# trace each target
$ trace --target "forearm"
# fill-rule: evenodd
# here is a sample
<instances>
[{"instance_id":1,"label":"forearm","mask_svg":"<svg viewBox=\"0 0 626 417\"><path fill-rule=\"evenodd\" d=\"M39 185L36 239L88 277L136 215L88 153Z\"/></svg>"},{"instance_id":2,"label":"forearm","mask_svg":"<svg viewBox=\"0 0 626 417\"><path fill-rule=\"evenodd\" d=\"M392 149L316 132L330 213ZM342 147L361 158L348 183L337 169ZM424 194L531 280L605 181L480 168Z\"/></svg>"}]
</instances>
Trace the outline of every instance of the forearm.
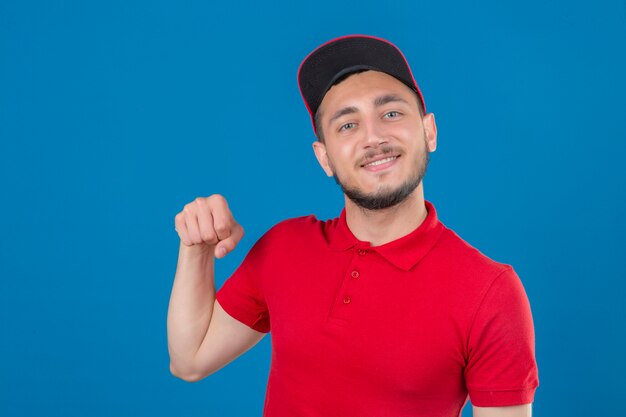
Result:
<instances>
[{"instance_id":1,"label":"forearm","mask_svg":"<svg viewBox=\"0 0 626 417\"><path fill-rule=\"evenodd\" d=\"M211 319L215 298L214 267L214 256L213 249L205 245L186 246L181 242L177 267L169 305L167 321L168 347L170 355L170 367L172 372L178 376L188 375L194 373L194 358L207 332Z\"/></svg>"},{"instance_id":2,"label":"forearm","mask_svg":"<svg viewBox=\"0 0 626 417\"><path fill-rule=\"evenodd\" d=\"M473 417L531 417L532 413L532 403L522 405L501 407L479 407L473 406Z\"/></svg>"}]
</instances>

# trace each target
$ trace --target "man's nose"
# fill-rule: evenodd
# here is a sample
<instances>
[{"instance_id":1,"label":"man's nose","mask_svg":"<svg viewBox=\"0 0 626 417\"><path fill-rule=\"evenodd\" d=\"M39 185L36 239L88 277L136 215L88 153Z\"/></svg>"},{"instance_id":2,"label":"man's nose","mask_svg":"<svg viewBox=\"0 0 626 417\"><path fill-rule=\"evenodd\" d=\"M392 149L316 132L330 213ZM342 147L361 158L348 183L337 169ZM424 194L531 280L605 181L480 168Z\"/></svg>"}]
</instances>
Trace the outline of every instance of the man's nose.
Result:
<instances>
[{"instance_id":1,"label":"man's nose","mask_svg":"<svg viewBox=\"0 0 626 417\"><path fill-rule=\"evenodd\" d=\"M363 145L365 148L376 147L388 142L388 138L386 137L385 130L378 118L374 116L364 119L364 126L363 133L364 131Z\"/></svg>"}]
</instances>

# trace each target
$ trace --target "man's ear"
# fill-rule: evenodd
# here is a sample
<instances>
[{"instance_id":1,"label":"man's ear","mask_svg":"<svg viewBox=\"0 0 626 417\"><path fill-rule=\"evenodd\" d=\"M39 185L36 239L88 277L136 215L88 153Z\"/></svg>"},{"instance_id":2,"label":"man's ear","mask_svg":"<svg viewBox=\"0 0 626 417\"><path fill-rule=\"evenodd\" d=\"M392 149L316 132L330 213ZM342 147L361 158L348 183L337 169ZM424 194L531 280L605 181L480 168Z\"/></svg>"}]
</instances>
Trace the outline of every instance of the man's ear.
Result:
<instances>
[{"instance_id":1,"label":"man's ear","mask_svg":"<svg viewBox=\"0 0 626 417\"><path fill-rule=\"evenodd\" d=\"M428 152L434 152L437 147L437 129L435 121L435 117L433 113L429 113L424 116L422 120L424 128L426 135L426 140L428 147Z\"/></svg>"},{"instance_id":2,"label":"man's ear","mask_svg":"<svg viewBox=\"0 0 626 417\"><path fill-rule=\"evenodd\" d=\"M313 141L312 145L315 155L320 165L327 175L327 176L331 177L333 176L333 172L329 164L326 148L325 144L319 141Z\"/></svg>"}]
</instances>

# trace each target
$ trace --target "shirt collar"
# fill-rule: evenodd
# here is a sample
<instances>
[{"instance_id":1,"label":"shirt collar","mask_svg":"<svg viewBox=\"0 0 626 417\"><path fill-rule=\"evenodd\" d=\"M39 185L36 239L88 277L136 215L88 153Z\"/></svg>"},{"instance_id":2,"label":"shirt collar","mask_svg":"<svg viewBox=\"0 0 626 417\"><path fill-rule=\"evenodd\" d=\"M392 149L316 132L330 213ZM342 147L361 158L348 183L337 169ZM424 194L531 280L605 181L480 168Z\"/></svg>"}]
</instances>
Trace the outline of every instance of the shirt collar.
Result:
<instances>
[{"instance_id":1,"label":"shirt collar","mask_svg":"<svg viewBox=\"0 0 626 417\"><path fill-rule=\"evenodd\" d=\"M332 250L345 251L352 248L372 250L378 253L394 265L404 270L408 271L422 259L435 244L444 229L444 225L438 220L436 210L432 203L425 201L427 215L424 221L414 230L408 234L395 240L379 246L371 246L370 242L361 241L356 238L348 227L346 219L346 211L344 207L339 218L332 222L333 227L329 231L329 244Z\"/></svg>"}]
</instances>

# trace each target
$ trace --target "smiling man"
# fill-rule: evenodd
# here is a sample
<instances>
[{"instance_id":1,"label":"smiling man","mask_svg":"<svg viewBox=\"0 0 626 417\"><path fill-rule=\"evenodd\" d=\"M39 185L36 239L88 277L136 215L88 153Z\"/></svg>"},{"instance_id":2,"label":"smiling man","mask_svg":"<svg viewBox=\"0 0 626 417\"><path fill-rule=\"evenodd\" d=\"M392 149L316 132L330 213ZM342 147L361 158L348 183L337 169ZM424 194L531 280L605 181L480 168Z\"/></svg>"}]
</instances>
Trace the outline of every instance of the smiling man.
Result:
<instances>
[{"instance_id":1,"label":"smiling man","mask_svg":"<svg viewBox=\"0 0 626 417\"><path fill-rule=\"evenodd\" d=\"M197 381L219 369L256 344L266 333L272 333L272 360L267 389L264 417L316 416L409 416L458 417L469 398L475 417L529 416L538 380L531 311L523 286L512 266L493 261L460 238L439 220L434 205L424 198L423 179L427 169L429 153L436 150L437 130L433 113L426 113L424 100L402 53L388 41L370 36L347 36L323 44L303 60L298 75L300 88L318 139L312 146L324 173L334 178L345 194L345 207L337 218L322 222L312 215L281 221L259 239L235 272L216 293L213 276L214 257L221 257L233 250L244 233L220 195L194 199L174 218L181 241L178 265L168 312L168 338L172 373L188 381Z\"/></svg>"}]
</instances>

